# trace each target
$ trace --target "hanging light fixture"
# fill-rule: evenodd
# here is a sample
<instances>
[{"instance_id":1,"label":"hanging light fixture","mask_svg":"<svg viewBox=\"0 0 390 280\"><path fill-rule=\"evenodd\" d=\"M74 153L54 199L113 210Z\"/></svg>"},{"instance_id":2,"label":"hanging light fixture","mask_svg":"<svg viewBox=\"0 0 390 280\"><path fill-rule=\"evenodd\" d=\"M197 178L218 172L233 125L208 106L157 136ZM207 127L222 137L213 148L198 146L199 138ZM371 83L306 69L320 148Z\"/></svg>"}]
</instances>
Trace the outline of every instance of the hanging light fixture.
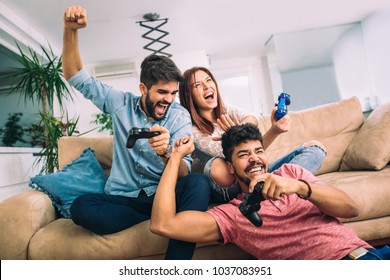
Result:
<instances>
[{"instance_id":1,"label":"hanging light fixture","mask_svg":"<svg viewBox=\"0 0 390 280\"><path fill-rule=\"evenodd\" d=\"M170 57L173 55L163 51L164 50L171 45L171 44L162 40L165 37L170 33L161 29L160 28L168 22L168 18L160 19L160 15L156 13L148 13L143 16L144 20L142 21L138 21L139 25L148 29L141 37L151 41L151 42L145 45L143 49L153 52L153 54L161 54Z\"/></svg>"}]
</instances>

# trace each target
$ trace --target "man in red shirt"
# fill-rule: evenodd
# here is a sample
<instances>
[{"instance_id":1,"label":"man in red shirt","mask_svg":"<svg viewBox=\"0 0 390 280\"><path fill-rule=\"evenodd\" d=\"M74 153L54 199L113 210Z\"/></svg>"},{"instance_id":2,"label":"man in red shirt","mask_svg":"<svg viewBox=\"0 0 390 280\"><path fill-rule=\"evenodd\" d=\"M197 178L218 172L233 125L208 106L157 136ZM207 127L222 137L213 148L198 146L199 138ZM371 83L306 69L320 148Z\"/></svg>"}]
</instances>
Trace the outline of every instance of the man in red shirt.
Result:
<instances>
[{"instance_id":1,"label":"man in red shirt","mask_svg":"<svg viewBox=\"0 0 390 280\"><path fill-rule=\"evenodd\" d=\"M194 242L206 242L219 240L224 243L233 243L259 259L384 259L390 259L390 248L386 246L380 250L373 248L367 243L359 238L353 230L345 226L337 218L350 218L358 215L358 206L346 193L321 181L306 170L296 165L286 164L272 173L268 173L268 161L262 143L262 137L257 127L250 123L231 127L222 137L222 146L230 173L235 175L243 193L228 203L217 206L205 212L187 211L176 213L175 200L175 186L180 159L194 150L193 138L185 137L178 140L158 186L153 206L150 228L152 232L171 238ZM241 213L238 207L247 191L252 192L257 182L264 182L261 193L265 200L260 202L261 207L258 213L263 222L262 226L256 227ZM191 231L185 230L191 227Z\"/></svg>"}]
</instances>

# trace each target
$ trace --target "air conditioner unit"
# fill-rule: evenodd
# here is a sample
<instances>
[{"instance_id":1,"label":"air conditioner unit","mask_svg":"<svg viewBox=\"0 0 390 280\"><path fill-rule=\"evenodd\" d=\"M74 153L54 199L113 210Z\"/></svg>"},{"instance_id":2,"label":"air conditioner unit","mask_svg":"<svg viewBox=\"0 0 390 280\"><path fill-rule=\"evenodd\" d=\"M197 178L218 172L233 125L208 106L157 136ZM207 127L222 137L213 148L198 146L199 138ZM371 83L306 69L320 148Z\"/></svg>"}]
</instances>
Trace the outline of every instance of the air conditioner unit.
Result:
<instances>
[{"instance_id":1,"label":"air conditioner unit","mask_svg":"<svg viewBox=\"0 0 390 280\"><path fill-rule=\"evenodd\" d=\"M128 63L126 64L106 65L98 66L94 67L94 74L96 78L105 78L122 76L129 75L133 75L136 73L135 64L133 63Z\"/></svg>"}]
</instances>

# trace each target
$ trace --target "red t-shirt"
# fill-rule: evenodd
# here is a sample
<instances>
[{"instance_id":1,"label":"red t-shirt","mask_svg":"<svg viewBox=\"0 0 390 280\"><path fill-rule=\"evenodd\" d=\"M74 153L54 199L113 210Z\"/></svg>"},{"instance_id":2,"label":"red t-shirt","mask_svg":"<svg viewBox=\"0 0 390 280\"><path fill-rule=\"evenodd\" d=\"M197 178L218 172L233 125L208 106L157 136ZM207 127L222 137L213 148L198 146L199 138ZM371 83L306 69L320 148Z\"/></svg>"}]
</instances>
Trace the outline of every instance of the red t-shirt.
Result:
<instances>
[{"instance_id":1,"label":"red t-shirt","mask_svg":"<svg viewBox=\"0 0 390 280\"><path fill-rule=\"evenodd\" d=\"M238 208L243 198L243 193L237 199L233 199L230 203L217 206L207 211L215 218L223 237L223 243L233 243L259 259L275 260L280 259L294 259L298 260L313 259L340 259L358 247L372 248L366 242L360 239L352 229L344 225L336 218L324 214L320 209L310 202L300 198L296 195L284 195L282 199L278 201L265 200L261 202L261 208L258 212L263 221L262 227L256 227L246 218L242 215ZM304 180L310 183L318 180L314 175L299 166L291 164L285 164L273 173L280 176Z\"/></svg>"}]
</instances>

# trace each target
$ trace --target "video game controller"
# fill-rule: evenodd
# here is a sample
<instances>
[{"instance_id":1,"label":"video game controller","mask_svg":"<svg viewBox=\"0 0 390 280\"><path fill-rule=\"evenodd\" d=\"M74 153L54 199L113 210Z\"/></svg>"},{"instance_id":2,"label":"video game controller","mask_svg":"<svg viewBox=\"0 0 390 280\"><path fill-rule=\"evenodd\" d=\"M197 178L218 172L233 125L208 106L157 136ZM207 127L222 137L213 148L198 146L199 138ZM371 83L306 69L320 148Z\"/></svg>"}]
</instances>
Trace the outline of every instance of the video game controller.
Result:
<instances>
[{"instance_id":1,"label":"video game controller","mask_svg":"<svg viewBox=\"0 0 390 280\"><path fill-rule=\"evenodd\" d=\"M275 113L275 117L276 121L277 121L283 117L288 113L287 106L290 105L291 100L290 99L290 94L284 93L283 92L279 95L278 99L278 103L277 103L274 105L278 108L277 109Z\"/></svg>"},{"instance_id":2,"label":"video game controller","mask_svg":"<svg viewBox=\"0 0 390 280\"><path fill-rule=\"evenodd\" d=\"M132 148L135 144L136 140L140 139L141 138L150 138L161 134L161 132L160 131L156 131L152 132L147 128L142 128L134 127L129 130L127 140L126 147L128 148Z\"/></svg>"},{"instance_id":3,"label":"video game controller","mask_svg":"<svg viewBox=\"0 0 390 280\"><path fill-rule=\"evenodd\" d=\"M260 202L264 200L265 200L261 193L262 187L263 189L264 182L258 182L255 187L252 193L249 192L245 193L244 199L243 200L238 207L240 211L248 220L252 222L252 224L258 227L262 226L263 222L261 218L258 213L260 209Z\"/></svg>"}]
</instances>

